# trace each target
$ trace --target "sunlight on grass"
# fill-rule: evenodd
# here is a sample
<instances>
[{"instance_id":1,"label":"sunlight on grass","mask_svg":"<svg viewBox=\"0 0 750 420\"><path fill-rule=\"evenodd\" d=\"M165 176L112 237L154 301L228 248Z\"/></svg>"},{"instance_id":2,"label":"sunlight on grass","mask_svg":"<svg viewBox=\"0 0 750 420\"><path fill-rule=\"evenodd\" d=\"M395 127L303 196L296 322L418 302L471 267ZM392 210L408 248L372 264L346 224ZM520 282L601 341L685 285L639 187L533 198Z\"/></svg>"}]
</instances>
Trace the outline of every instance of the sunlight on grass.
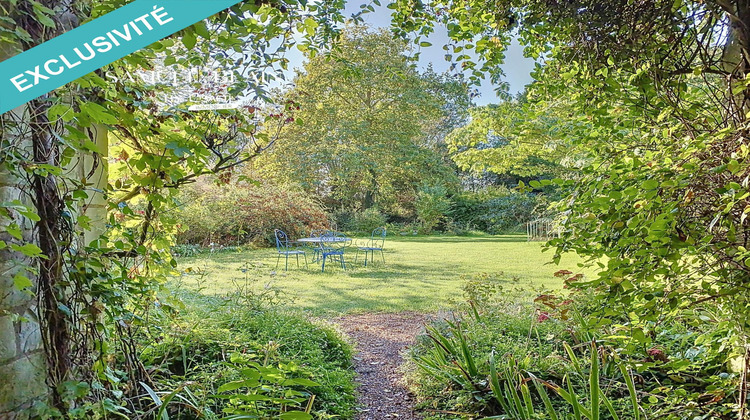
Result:
<instances>
[{"instance_id":1,"label":"sunlight on grass","mask_svg":"<svg viewBox=\"0 0 750 420\"><path fill-rule=\"evenodd\" d=\"M388 237L386 242L385 265L378 259L364 268L361 253L358 264L354 265L354 246L347 250L346 258L348 265L346 272L334 263L327 264L325 273L321 273L319 264L311 263L312 253L308 252L309 268L296 268L296 263L290 259L290 269L285 273L283 258L276 271L276 249L266 249L215 253L180 259L180 269L185 270L189 267L202 274L184 274L179 282L186 287L199 288L203 294L225 294L236 290L247 282L257 292L268 286L282 290L287 298L293 298L292 306L310 311L316 315L333 315L338 313L383 311L392 312L407 311L433 311L449 307L451 302L461 298L461 288L467 278L479 273L495 274L502 272L508 276L508 287L520 287L536 290L560 289L562 282L551 275L562 267L578 273L577 263L581 260L574 255L565 256L559 266L550 263L552 251L542 253L542 243L526 241L523 235L461 237L453 236ZM255 268L243 272L248 263Z\"/></svg>"}]
</instances>

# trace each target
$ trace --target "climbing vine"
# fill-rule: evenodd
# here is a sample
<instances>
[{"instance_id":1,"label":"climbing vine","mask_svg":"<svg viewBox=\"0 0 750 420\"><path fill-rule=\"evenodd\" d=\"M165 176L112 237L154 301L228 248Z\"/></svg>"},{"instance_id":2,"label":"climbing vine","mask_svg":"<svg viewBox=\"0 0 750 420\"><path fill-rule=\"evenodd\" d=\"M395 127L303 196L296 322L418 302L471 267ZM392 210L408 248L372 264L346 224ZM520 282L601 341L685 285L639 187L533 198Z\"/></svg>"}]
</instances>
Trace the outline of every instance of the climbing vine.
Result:
<instances>
[{"instance_id":1,"label":"climbing vine","mask_svg":"<svg viewBox=\"0 0 750 420\"><path fill-rule=\"evenodd\" d=\"M138 361L133 337L149 333L149 319L170 308L170 302L160 302L156 292L176 265L169 251L176 222L172 216L177 188L204 175L219 175L222 179L237 166L254 158L274 143L277 134L296 107L289 103L278 106L270 116L255 105L220 111L189 111L187 103L169 103L163 99L176 89L199 91L202 87L190 85L146 84L134 74L156 67L222 69L233 76L230 84L209 86L197 98L220 94L249 104L267 100L266 85L282 76L289 60L284 55L294 47L314 54L333 41L342 20L343 1L271 1L244 1L212 17L1 116L0 157L4 182L17 188L17 197L0 203L0 214L7 231L0 244L3 260L12 266L14 288L34 296L47 360L47 381L53 397L47 414L85 415L93 406L120 413L139 409L139 382L150 383L148 375ZM30 48L80 24L122 6L127 1L13 0L1 3L0 48L7 57Z\"/></svg>"}]
</instances>

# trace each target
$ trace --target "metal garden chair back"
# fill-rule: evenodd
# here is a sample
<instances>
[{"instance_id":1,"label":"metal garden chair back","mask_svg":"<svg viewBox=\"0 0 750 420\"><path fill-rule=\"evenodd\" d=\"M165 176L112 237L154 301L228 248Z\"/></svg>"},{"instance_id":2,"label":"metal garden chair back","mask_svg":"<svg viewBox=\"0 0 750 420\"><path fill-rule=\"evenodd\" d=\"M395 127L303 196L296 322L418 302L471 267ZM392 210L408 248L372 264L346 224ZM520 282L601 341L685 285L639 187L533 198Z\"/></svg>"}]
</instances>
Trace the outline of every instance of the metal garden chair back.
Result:
<instances>
[{"instance_id":1,"label":"metal garden chair back","mask_svg":"<svg viewBox=\"0 0 750 420\"><path fill-rule=\"evenodd\" d=\"M323 244L313 244L309 246L313 253L313 262L318 262L321 257L321 249L323 248ZM328 231L325 229L314 229L310 231L310 237L312 238L323 237Z\"/></svg>"},{"instance_id":2,"label":"metal garden chair back","mask_svg":"<svg viewBox=\"0 0 750 420\"><path fill-rule=\"evenodd\" d=\"M374 229L371 236L370 243L370 247L378 248L382 251L387 233L386 228L384 227L379 227Z\"/></svg>"},{"instance_id":3,"label":"metal garden chair back","mask_svg":"<svg viewBox=\"0 0 750 420\"><path fill-rule=\"evenodd\" d=\"M341 266L345 271L346 265L344 255L345 249L348 245L349 239L342 233L329 230L324 233L323 238L329 239L323 243L321 248L322 268L322 272L325 269L326 259L337 260L341 262Z\"/></svg>"},{"instance_id":4,"label":"metal garden chair back","mask_svg":"<svg viewBox=\"0 0 750 420\"><path fill-rule=\"evenodd\" d=\"M382 227L375 228L371 235L370 239L368 239L364 246L359 246L355 258L355 264L357 260L359 252L362 251L365 253L365 261L364 265L367 266L368 258L368 254L370 254L370 261L374 260L374 253L379 251L384 264L385 264L384 253L384 244L387 233L386 228Z\"/></svg>"},{"instance_id":5,"label":"metal garden chair back","mask_svg":"<svg viewBox=\"0 0 750 420\"><path fill-rule=\"evenodd\" d=\"M304 250L294 249L290 247L288 235L280 229L275 229L274 233L277 251L277 262L276 267L277 269L281 257L285 256L285 271L288 270L288 260L290 255L295 256L297 263L297 267L299 267L299 256L302 255L305 261L305 266L307 266L306 254Z\"/></svg>"}]
</instances>

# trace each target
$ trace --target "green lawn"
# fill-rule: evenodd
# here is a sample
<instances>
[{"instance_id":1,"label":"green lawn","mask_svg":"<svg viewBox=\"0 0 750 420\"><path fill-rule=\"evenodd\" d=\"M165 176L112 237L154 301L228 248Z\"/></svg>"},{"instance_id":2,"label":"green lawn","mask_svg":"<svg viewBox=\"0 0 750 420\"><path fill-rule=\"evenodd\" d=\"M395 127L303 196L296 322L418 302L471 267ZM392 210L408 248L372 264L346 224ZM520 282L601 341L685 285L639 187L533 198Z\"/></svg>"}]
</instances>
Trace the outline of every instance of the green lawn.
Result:
<instances>
[{"instance_id":1,"label":"green lawn","mask_svg":"<svg viewBox=\"0 0 750 420\"><path fill-rule=\"evenodd\" d=\"M276 250L271 248L240 251L226 251L180 259L180 269L192 268L194 272L181 275L181 287L200 288L201 292L207 294L225 294L238 290L239 286L247 284L257 293L269 286L283 291L285 296L293 299L293 305L321 316L352 312L387 311L433 311L449 307L452 301L461 298L461 288L466 278L479 273L495 274L502 272L507 275L509 288L519 286L535 290L560 288L561 282L551 275L562 268L577 272L578 258L574 255L565 256L560 266L549 264L552 256L551 251L543 253L541 242L527 242L524 235L462 237L450 236L388 237L386 241L385 265L379 260L363 268L361 252L358 264L353 264L355 247L348 250L346 256L349 267L345 272L335 263L327 263L326 273L321 273L319 264L309 263L309 268L296 268L296 263L290 259L290 270L284 273L283 259L276 270ZM511 281L510 277L518 277L518 283ZM308 251L308 261L313 256Z\"/></svg>"}]
</instances>

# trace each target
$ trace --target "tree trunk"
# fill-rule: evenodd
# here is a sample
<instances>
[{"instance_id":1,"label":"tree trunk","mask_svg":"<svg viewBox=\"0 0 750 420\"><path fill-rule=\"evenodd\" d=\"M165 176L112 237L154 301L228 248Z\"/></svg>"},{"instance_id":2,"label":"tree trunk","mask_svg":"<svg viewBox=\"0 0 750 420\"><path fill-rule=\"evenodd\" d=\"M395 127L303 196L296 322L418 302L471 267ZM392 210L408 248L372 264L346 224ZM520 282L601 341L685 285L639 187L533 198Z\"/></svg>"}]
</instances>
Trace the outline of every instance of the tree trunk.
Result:
<instances>
[{"instance_id":1,"label":"tree trunk","mask_svg":"<svg viewBox=\"0 0 750 420\"><path fill-rule=\"evenodd\" d=\"M0 250L0 419L24 419L30 417L31 407L37 403L47 401L49 396L49 389L46 383L47 366L38 314L36 293L38 282L37 278L23 267L34 263L31 259L7 247ZM29 134L28 107L23 105L3 115L0 137L3 141L3 147L12 147L30 158L32 153L32 143ZM34 243L33 222L15 211L9 210L9 218L0 217L0 241L10 244ZM8 166L8 162L0 160L0 202L10 202L18 200L27 205L32 205L29 197L27 180L20 178ZM25 291L19 290L13 278L17 275L25 275L33 284ZM14 222L21 228L22 237L19 241L7 232L7 227ZM16 54L11 44L7 50L0 49L0 62Z\"/></svg>"},{"instance_id":2,"label":"tree trunk","mask_svg":"<svg viewBox=\"0 0 750 420\"><path fill-rule=\"evenodd\" d=\"M36 224L36 237L44 258L37 258L39 270L37 291L40 304L39 313L42 324L41 331L46 350L48 369L48 383L52 388L53 403L55 407L62 408L62 403L56 386L67 379L70 366L70 321L60 305L69 306L65 290L58 285L65 279L63 245L73 232L66 231L63 218L65 206L58 187L59 178L49 173L32 175L32 200L40 220ZM48 102L42 99L29 102L32 146L33 150L33 164L60 167L60 160L58 142L51 132L51 125L47 118Z\"/></svg>"},{"instance_id":3,"label":"tree trunk","mask_svg":"<svg viewBox=\"0 0 750 420\"><path fill-rule=\"evenodd\" d=\"M372 207L376 204L376 197L378 188L378 184L377 175L373 169L367 169L370 176L370 186L365 192L363 200L363 211Z\"/></svg>"}]
</instances>

